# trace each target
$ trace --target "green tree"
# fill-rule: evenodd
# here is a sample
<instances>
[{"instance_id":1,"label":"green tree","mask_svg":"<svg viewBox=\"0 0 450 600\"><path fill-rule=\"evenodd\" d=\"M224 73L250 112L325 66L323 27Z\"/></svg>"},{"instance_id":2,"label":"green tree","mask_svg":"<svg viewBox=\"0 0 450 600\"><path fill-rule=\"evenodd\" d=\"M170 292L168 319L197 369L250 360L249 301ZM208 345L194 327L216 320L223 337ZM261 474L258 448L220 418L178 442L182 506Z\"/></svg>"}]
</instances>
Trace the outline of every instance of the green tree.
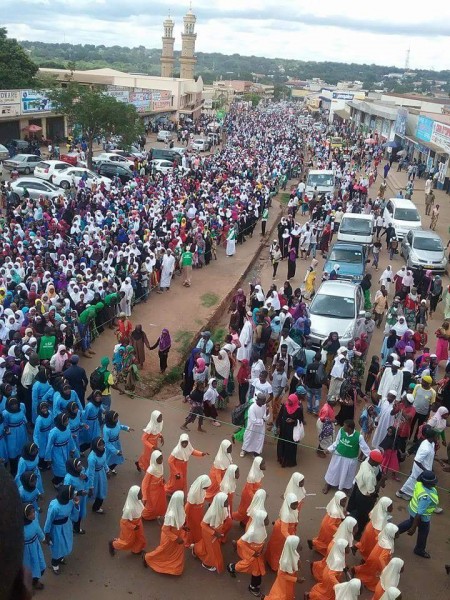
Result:
<instances>
[{"instance_id":1,"label":"green tree","mask_svg":"<svg viewBox=\"0 0 450 600\"><path fill-rule=\"evenodd\" d=\"M249 94L244 94L244 95L243 99L248 102L249 101L253 102L252 103L253 108L254 107L258 106L258 105L262 98L261 96L255 93L247 93Z\"/></svg>"},{"instance_id":2,"label":"green tree","mask_svg":"<svg viewBox=\"0 0 450 600\"><path fill-rule=\"evenodd\" d=\"M34 77L38 70L38 66L29 58L27 53L15 39L7 38L7 32L6 28L0 28L0 89L12 89L27 88L33 86L34 82Z\"/></svg>"},{"instance_id":3,"label":"green tree","mask_svg":"<svg viewBox=\"0 0 450 600\"><path fill-rule=\"evenodd\" d=\"M105 136L109 137L114 135L120 137L124 146L130 146L143 133L144 129L143 123L133 105L120 102L104 93L100 87L88 87L72 81L61 88L55 88L48 93L56 111L66 116L70 125L80 127L88 144L87 161L90 169L92 165L93 143L97 137Z\"/></svg>"}]
</instances>

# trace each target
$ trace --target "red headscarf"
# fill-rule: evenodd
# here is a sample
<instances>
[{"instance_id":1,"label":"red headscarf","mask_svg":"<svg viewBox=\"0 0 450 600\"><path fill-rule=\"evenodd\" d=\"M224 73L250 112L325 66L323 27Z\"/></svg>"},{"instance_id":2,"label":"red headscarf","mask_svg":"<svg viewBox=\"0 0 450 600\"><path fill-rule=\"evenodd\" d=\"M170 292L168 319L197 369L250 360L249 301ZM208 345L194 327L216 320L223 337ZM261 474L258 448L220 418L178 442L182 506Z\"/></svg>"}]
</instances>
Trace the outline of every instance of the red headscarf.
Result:
<instances>
[{"instance_id":1,"label":"red headscarf","mask_svg":"<svg viewBox=\"0 0 450 600\"><path fill-rule=\"evenodd\" d=\"M288 397L288 402L286 402L285 406L288 413L288 414L292 415L299 408L300 404L298 397L295 393L294 394L290 394Z\"/></svg>"}]
</instances>

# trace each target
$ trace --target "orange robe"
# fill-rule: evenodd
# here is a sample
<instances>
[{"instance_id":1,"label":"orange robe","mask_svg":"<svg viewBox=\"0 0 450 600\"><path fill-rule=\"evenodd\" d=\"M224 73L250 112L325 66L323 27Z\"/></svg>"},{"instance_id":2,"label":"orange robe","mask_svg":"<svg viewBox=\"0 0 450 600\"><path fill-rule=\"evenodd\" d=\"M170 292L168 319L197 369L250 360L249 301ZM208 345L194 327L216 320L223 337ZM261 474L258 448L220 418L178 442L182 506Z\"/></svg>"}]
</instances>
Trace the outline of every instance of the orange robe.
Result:
<instances>
[{"instance_id":1,"label":"orange robe","mask_svg":"<svg viewBox=\"0 0 450 600\"><path fill-rule=\"evenodd\" d=\"M143 445L143 449L142 453L137 462L139 466L142 471L146 471L149 466L150 462L150 458L152 453L158 446L158 440L162 437L161 434L148 434L144 432L141 439Z\"/></svg>"},{"instance_id":2,"label":"orange robe","mask_svg":"<svg viewBox=\"0 0 450 600\"><path fill-rule=\"evenodd\" d=\"M185 505L186 525L189 530L187 533L187 544L189 545L194 544L198 542L202 539L202 532L201 525L204 515L204 504L190 504L188 501Z\"/></svg>"},{"instance_id":3,"label":"orange robe","mask_svg":"<svg viewBox=\"0 0 450 600\"><path fill-rule=\"evenodd\" d=\"M231 516L228 516L225 521L223 525L224 529L223 534L224 532L225 538L231 529L233 524L233 522ZM234 493L229 493L228 496L228 507L229 515L233 514L232 513L232 512Z\"/></svg>"},{"instance_id":4,"label":"orange robe","mask_svg":"<svg viewBox=\"0 0 450 600\"><path fill-rule=\"evenodd\" d=\"M377 543L377 539L380 532L374 528L370 521L366 526L361 537L360 541L355 544L355 547L358 549L365 561L368 557Z\"/></svg>"},{"instance_id":5,"label":"orange robe","mask_svg":"<svg viewBox=\"0 0 450 600\"><path fill-rule=\"evenodd\" d=\"M261 482L249 483L247 482L244 487L242 491L240 503L237 511L232 513L232 519L238 521L242 523L247 524L249 517L247 514L247 510L251 502L256 491L261 488Z\"/></svg>"},{"instance_id":6,"label":"orange robe","mask_svg":"<svg viewBox=\"0 0 450 600\"><path fill-rule=\"evenodd\" d=\"M237 542L237 553L241 560L235 563L235 571L242 573L247 573L253 576L262 576L266 574L263 551L264 546L264 542L260 543L250 543L239 539ZM255 556L256 552L261 554L259 556Z\"/></svg>"},{"instance_id":7,"label":"orange robe","mask_svg":"<svg viewBox=\"0 0 450 600\"><path fill-rule=\"evenodd\" d=\"M375 592L373 598L372 596L372 600L380 600L383 595L385 592L381 584L381 581L379 581L375 589Z\"/></svg>"},{"instance_id":8,"label":"orange robe","mask_svg":"<svg viewBox=\"0 0 450 600\"><path fill-rule=\"evenodd\" d=\"M135 554L140 554L146 545L146 541L142 521L140 517L132 520L122 519L120 521L120 531L119 538L114 539L113 546L115 550L128 550Z\"/></svg>"},{"instance_id":9,"label":"orange robe","mask_svg":"<svg viewBox=\"0 0 450 600\"><path fill-rule=\"evenodd\" d=\"M283 522L279 519L277 519L274 525L271 536L266 549L265 558L271 569L276 572L279 567L279 562L286 538L290 535L296 535L297 523L287 523Z\"/></svg>"},{"instance_id":10,"label":"orange robe","mask_svg":"<svg viewBox=\"0 0 450 600\"><path fill-rule=\"evenodd\" d=\"M213 465L210 470L209 475L212 484L208 487L205 498L206 502L211 503L216 494L220 491L220 484L225 474L226 469L222 470L217 468Z\"/></svg>"},{"instance_id":11,"label":"orange robe","mask_svg":"<svg viewBox=\"0 0 450 600\"><path fill-rule=\"evenodd\" d=\"M163 477L156 477L150 473L146 472L141 486L143 499L145 507L141 517L145 520L153 520L161 516L165 515L167 508L167 502Z\"/></svg>"},{"instance_id":12,"label":"orange robe","mask_svg":"<svg viewBox=\"0 0 450 600\"><path fill-rule=\"evenodd\" d=\"M382 548L377 543L364 564L355 567L355 577L360 579L363 585L365 585L370 591L374 591L380 578L381 573L390 561L391 557L391 550Z\"/></svg>"},{"instance_id":13,"label":"orange robe","mask_svg":"<svg viewBox=\"0 0 450 600\"><path fill-rule=\"evenodd\" d=\"M194 553L205 565L210 567L212 566L216 567L217 572L220 573L224 571L224 564L221 546L222 546L221 542L218 538L214 537L214 533L217 532L223 534L223 523L219 528L215 529L206 523L202 521L201 525L202 535L202 539L194 545Z\"/></svg>"},{"instance_id":14,"label":"orange robe","mask_svg":"<svg viewBox=\"0 0 450 600\"><path fill-rule=\"evenodd\" d=\"M334 586L340 582L342 577L342 572L338 571L331 571L327 566L324 570L322 582L318 583L310 590L309 595L309 600L335 600Z\"/></svg>"},{"instance_id":15,"label":"orange robe","mask_svg":"<svg viewBox=\"0 0 450 600\"><path fill-rule=\"evenodd\" d=\"M270 590L269 594L265 596L265 600L294 600L295 596L295 585L297 581L297 573L288 573L278 570L276 579Z\"/></svg>"},{"instance_id":16,"label":"orange robe","mask_svg":"<svg viewBox=\"0 0 450 600\"><path fill-rule=\"evenodd\" d=\"M328 546L332 540L335 533L337 529L342 521L342 519L338 518L333 518L326 514L322 521L320 529L317 537L313 538L312 542L314 550L324 556L326 555L328 550Z\"/></svg>"},{"instance_id":17,"label":"orange robe","mask_svg":"<svg viewBox=\"0 0 450 600\"><path fill-rule=\"evenodd\" d=\"M176 458L172 455L170 455L168 461L170 472L170 476L168 481L165 486L165 490L167 494L172 494L176 491L183 491L186 497L187 491L187 470L188 462ZM197 450L193 450L192 456L199 457L203 456L203 453ZM180 479L176 479L176 475L180 475Z\"/></svg>"},{"instance_id":18,"label":"orange robe","mask_svg":"<svg viewBox=\"0 0 450 600\"><path fill-rule=\"evenodd\" d=\"M150 568L157 572L177 576L181 575L184 569L185 555L185 545L177 543L177 539L181 537L184 539L184 530L169 526L163 525L161 530L160 545L153 551L145 554L145 561Z\"/></svg>"},{"instance_id":19,"label":"orange robe","mask_svg":"<svg viewBox=\"0 0 450 600\"><path fill-rule=\"evenodd\" d=\"M322 581L324 569L327 568L326 560L334 542L333 538L329 544L324 554L324 558L319 561L314 561L311 566L311 570L314 577L318 582Z\"/></svg>"}]
</instances>

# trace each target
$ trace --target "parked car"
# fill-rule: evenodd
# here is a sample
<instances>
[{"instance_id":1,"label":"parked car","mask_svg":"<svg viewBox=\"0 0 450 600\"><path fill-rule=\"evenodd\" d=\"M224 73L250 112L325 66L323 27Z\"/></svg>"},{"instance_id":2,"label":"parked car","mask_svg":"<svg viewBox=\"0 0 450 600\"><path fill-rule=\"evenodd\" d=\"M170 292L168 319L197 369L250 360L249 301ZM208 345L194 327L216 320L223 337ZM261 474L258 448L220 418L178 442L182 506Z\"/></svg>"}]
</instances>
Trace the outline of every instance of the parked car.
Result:
<instances>
[{"instance_id":1,"label":"parked car","mask_svg":"<svg viewBox=\"0 0 450 600\"><path fill-rule=\"evenodd\" d=\"M430 270L436 273L442 273L446 271L448 262L445 256L443 243L439 235L433 231L417 230L410 230L403 239L401 244L400 251L401 255L405 258L408 269L417 269L421 267L426 270Z\"/></svg>"},{"instance_id":2,"label":"parked car","mask_svg":"<svg viewBox=\"0 0 450 600\"><path fill-rule=\"evenodd\" d=\"M41 161L41 157L37 156L33 154L17 154L12 158L4 161L3 165L6 169L10 171L15 170L21 173L29 174L33 171L36 164Z\"/></svg>"},{"instance_id":3,"label":"parked car","mask_svg":"<svg viewBox=\"0 0 450 600\"><path fill-rule=\"evenodd\" d=\"M310 307L311 330L310 337L314 346L320 347L331 332L337 332L339 336L341 345L346 346L348 342L354 339L357 321L365 316L363 293L360 286L354 283L337 280L323 282L312 300Z\"/></svg>"},{"instance_id":4,"label":"parked car","mask_svg":"<svg viewBox=\"0 0 450 600\"><path fill-rule=\"evenodd\" d=\"M104 183L106 189L109 190L111 186L111 181L109 178L101 176L96 173L85 168L75 167L71 167L59 172L53 176L53 183L65 189L69 189L71 187L72 181L78 186L79 182L85 172L87 174L86 185L90 189L93 182L97 181L100 185L100 181Z\"/></svg>"},{"instance_id":5,"label":"parked car","mask_svg":"<svg viewBox=\"0 0 450 600\"><path fill-rule=\"evenodd\" d=\"M9 158L9 151L4 145L0 144L0 162Z\"/></svg>"},{"instance_id":6,"label":"parked car","mask_svg":"<svg viewBox=\"0 0 450 600\"><path fill-rule=\"evenodd\" d=\"M54 174L58 172L67 168L67 163L59 160L48 160L44 161L41 161L35 166L34 171L34 176L44 180L51 181Z\"/></svg>"},{"instance_id":7,"label":"parked car","mask_svg":"<svg viewBox=\"0 0 450 600\"><path fill-rule=\"evenodd\" d=\"M30 149L29 142L25 140L17 139L11 139L7 144L7 146L12 146L15 148L16 152L27 153L28 153L29 149Z\"/></svg>"},{"instance_id":8,"label":"parked car","mask_svg":"<svg viewBox=\"0 0 450 600\"><path fill-rule=\"evenodd\" d=\"M210 132L208 134L208 139L211 145L216 144L214 145L218 145L220 142L220 136L218 133Z\"/></svg>"},{"instance_id":9,"label":"parked car","mask_svg":"<svg viewBox=\"0 0 450 600\"><path fill-rule=\"evenodd\" d=\"M209 150L211 146L210 140L202 138L198 138L194 140L192 144L192 149L197 151L204 152Z\"/></svg>"},{"instance_id":10,"label":"parked car","mask_svg":"<svg viewBox=\"0 0 450 600\"><path fill-rule=\"evenodd\" d=\"M366 246L359 244L346 243L337 241L331 248L323 268L324 273L329 274L333 269L335 264L339 264L340 268L339 270L338 279L348 280L357 283L362 280L366 269L366 264L371 261L367 257L367 251Z\"/></svg>"},{"instance_id":11,"label":"parked car","mask_svg":"<svg viewBox=\"0 0 450 600\"><path fill-rule=\"evenodd\" d=\"M411 200L400 198L390 198L386 204L383 215L384 221L386 226L391 223L394 227L397 239L402 240L410 230L418 229L422 229L421 217L415 205Z\"/></svg>"},{"instance_id":12,"label":"parked car","mask_svg":"<svg viewBox=\"0 0 450 600\"><path fill-rule=\"evenodd\" d=\"M157 135L157 141L165 142L166 143L170 142L173 138L173 136L172 132L165 130L160 130Z\"/></svg>"},{"instance_id":13,"label":"parked car","mask_svg":"<svg viewBox=\"0 0 450 600\"><path fill-rule=\"evenodd\" d=\"M130 166L134 165L133 159L125 157L115 152L111 152L107 153L102 153L98 155L93 157L92 161L94 165L107 162L117 164L124 164Z\"/></svg>"},{"instance_id":14,"label":"parked car","mask_svg":"<svg viewBox=\"0 0 450 600\"><path fill-rule=\"evenodd\" d=\"M163 173L163 174L172 173L173 171L173 161L166 160L162 159L155 159L150 162L150 163L152 170Z\"/></svg>"},{"instance_id":15,"label":"parked car","mask_svg":"<svg viewBox=\"0 0 450 600\"><path fill-rule=\"evenodd\" d=\"M129 150L115 149L113 153L129 159L134 160L134 158L142 159L146 157L146 152L142 152L139 148L135 146L130 146Z\"/></svg>"},{"instance_id":16,"label":"parked car","mask_svg":"<svg viewBox=\"0 0 450 600\"><path fill-rule=\"evenodd\" d=\"M30 177L20 177L10 183L12 190L22 199L25 189L28 191L30 197L37 200L41 195L48 199L53 200L59 197L63 193L60 188L47 181L41 179Z\"/></svg>"},{"instance_id":17,"label":"parked car","mask_svg":"<svg viewBox=\"0 0 450 600\"><path fill-rule=\"evenodd\" d=\"M150 152L150 160L154 160L159 159L164 160L168 160L172 162L176 161L179 164L181 164L182 156L179 152L174 149L170 149L152 148Z\"/></svg>"},{"instance_id":18,"label":"parked car","mask_svg":"<svg viewBox=\"0 0 450 600\"><path fill-rule=\"evenodd\" d=\"M123 185L134 179L133 173L131 169L124 165L104 162L97 167L97 173L102 176L105 176L111 179L118 177Z\"/></svg>"}]
</instances>

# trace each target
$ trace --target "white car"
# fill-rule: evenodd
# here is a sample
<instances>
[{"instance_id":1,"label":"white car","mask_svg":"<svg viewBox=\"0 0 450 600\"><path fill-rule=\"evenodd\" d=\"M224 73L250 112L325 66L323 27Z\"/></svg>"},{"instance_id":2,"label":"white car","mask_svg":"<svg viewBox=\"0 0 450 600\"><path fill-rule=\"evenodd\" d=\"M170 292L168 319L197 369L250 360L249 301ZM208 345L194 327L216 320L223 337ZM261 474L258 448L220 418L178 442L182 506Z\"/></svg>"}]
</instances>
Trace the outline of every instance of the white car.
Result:
<instances>
[{"instance_id":1,"label":"white car","mask_svg":"<svg viewBox=\"0 0 450 600\"><path fill-rule=\"evenodd\" d=\"M208 139L198 138L194 140L192 144L192 149L198 151L202 152L203 151L208 151L210 148L210 142Z\"/></svg>"},{"instance_id":2,"label":"white car","mask_svg":"<svg viewBox=\"0 0 450 600\"><path fill-rule=\"evenodd\" d=\"M175 152L181 155L182 156L187 153L187 148L185 147L174 147L170 149L170 150L175 153Z\"/></svg>"},{"instance_id":3,"label":"white car","mask_svg":"<svg viewBox=\"0 0 450 600\"><path fill-rule=\"evenodd\" d=\"M163 173L164 174L173 173L173 162L167 160L159 159L153 159L150 164L152 169L152 170Z\"/></svg>"},{"instance_id":4,"label":"white car","mask_svg":"<svg viewBox=\"0 0 450 600\"><path fill-rule=\"evenodd\" d=\"M105 189L109 191L112 183L109 178L101 176L94 172L84 168L74 167L70 167L62 171L61 171L53 176L53 183L65 189L69 189L73 181L77 187L84 173L87 173L86 187L91 188L94 180L98 183L104 182Z\"/></svg>"},{"instance_id":5,"label":"white car","mask_svg":"<svg viewBox=\"0 0 450 600\"><path fill-rule=\"evenodd\" d=\"M29 176L24 176L10 182L11 190L21 198L22 198L25 190L25 188L32 199L39 199L40 197L44 197L50 200L54 200L63 194L65 194L58 187L47 181Z\"/></svg>"},{"instance_id":6,"label":"white car","mask_svg":"<svg viewBox=\"0 0 450 600\"><path fill-rule=\"evenodd\" d=\"M95 164L99 164L103 162L111 162L116 163L123 164L127 166L134 165L132 160L114 152L105 153L105 152L93 157L92 161L94 165Z\"/></svg>"},{"instance_id":7,"label":"white car","mask_svg":"<svg viewBox=\"0 0 450 600\"><path fill-rule=\"evenodd\" d=\"M51 181L54 174L58 173L60 171L68 168L68 163L63 161L55 160L46 160L40 162L35 166L34 171L34 176L44 180Z\"/></svg>"},{"instance_id":8,"label":"white car","mask_svg":"<svg viewBox=\"0 0 450 600\"><path fill-rule=\"evenodd\" d=\"M160 130L157 135L157 141L165 142L166 143L170 142L173 138L173 136L172 132L165 130Z\"/></svg>"}]
</instances>

